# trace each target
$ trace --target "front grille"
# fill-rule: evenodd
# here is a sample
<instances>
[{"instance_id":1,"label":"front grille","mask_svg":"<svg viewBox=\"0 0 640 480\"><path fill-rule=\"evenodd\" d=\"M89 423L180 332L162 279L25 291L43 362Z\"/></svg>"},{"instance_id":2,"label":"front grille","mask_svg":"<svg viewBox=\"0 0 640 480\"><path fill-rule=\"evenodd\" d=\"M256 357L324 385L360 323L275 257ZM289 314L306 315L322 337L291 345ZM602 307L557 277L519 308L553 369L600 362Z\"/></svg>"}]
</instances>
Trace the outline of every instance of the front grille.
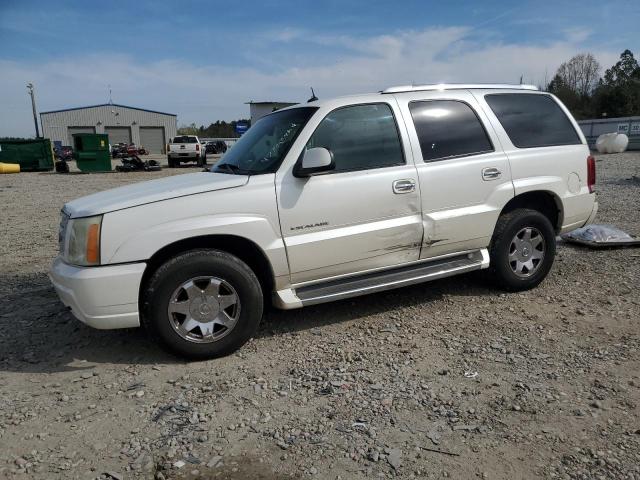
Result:
<instances>
[{"instance_id":1,"label":"front grille","mask_svg":"<svg viewBox=\"0 0 640 480\"><path fill-rule=\"evenodd\" d=\"M59 228L58 240L59 246L59 251L60 255L64 255L64 243L66 235L67 226L69 221L69 216L63 210L61 213L61 218Z\"/></svg>"}]
</instances>

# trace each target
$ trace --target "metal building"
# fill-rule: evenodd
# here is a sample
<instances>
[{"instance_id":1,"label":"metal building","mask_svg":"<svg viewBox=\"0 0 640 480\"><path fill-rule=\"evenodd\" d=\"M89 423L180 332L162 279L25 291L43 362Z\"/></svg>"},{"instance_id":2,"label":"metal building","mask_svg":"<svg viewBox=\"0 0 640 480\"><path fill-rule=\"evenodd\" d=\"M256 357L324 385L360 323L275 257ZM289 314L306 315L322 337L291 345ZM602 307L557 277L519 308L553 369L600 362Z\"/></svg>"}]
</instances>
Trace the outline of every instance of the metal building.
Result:
<instances>
[{"instance_id":1,"label":"metal building","mask_svg":"<svg viewBox=\"0 0 640 480\"><path fill-rule=\"evenodd\" d=\"M595 149L595 144L598 136L607 133L625 133L629 138L628 150L640 150L640 116L634 116L631 117L604 118L578 121L590 147Z\"/></svg>"},{"instance_id":2,"label":"metal building","mask_svg":"<svg viewBox=\"0 0 640 480\"><path fill-rule=\"evenodd\" d=\"M250 107L250 117L252 126L258 120L264 116L269 114L277 110L287 107L291 106L296 105L296 103L286 102L279 102L265 101L257 102L252 101L246 102Z\"/></svg>"},{"instance_id":3,"label":"metal building","mask_svg":"<svg viewBox=\"0 0 640 480\"><path fill-rule=\"evenodd\" d=\"M43 134L44 138L49 138L52 142L59 141L64 145L72 145L72 133L108 133L110 144L121 143L133 143L144 147L152 153L166 153L166 145L171 137L177 136L177 115L110 103L98 105L45 112L40 113Z\"/></svg>"}]
</instances>

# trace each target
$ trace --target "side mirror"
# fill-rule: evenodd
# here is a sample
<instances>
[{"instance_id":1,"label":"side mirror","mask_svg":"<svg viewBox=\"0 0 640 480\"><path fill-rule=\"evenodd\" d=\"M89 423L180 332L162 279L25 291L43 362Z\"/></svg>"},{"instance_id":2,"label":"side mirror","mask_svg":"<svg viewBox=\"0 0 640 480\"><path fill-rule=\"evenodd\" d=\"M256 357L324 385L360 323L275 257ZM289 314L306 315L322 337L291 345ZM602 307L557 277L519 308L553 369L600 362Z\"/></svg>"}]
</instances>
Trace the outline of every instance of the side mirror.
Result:
<instances>
[{"instance_id":1,"label":"side mirror","mask_svg":"<svg viewBox=\"0 0 640 480\"><path fill-rule=\"evenodd\" d=\"M303 178L327 172L332 170L335 168L335 164L332 153L327 149L323 147L316 147L305 150L294 166L293 175L298 178Z\"/></svg>"}]
</instances>

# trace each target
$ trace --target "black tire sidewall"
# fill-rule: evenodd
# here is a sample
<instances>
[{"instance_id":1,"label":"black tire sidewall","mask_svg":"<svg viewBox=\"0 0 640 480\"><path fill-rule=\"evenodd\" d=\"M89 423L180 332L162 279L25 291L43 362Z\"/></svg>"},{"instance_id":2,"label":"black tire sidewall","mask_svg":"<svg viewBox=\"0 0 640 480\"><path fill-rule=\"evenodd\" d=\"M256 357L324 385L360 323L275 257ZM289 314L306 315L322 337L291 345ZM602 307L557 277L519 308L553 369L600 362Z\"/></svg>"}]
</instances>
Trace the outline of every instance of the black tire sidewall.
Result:
<instances>
[{"instance_id":1,"label":"black tire sidewall","mask_svg":"<svg viewBox=\"0 0 640 480\"><path fill-rule=\"evenodd\" d=\"M521 291L535 287L546 277L552 267L554 261L556 248L555 232L549 220L542 214L534 210L524 209L519 209L512 212L499 221L506 222L499 227L501 232L493 239L491 249L491 268L500 286L511 291ZM518 277L512 270L508 260L508 255L511 242L515 235L526 226L536 228L543 235L545 246L544 257L540 266L531 277Z\"/></svg>"},{"instance_id":2,"label":"black tire sidewall","mask_svg":"<svg viewBox=\"0 0 640 480\"><path fill-rule=\"evenodd\" d=\"M172 259L159 268L150 280L143 304L144 324L161 342L167 348L179 355L194 359L212 358L226 355L234 351L250 339L257 329L263 313L263 297L259 282L249 267L237 258L227 253L213 250L201 250L188 252ZM179 336L172 327L167 310L169 301L176 288L191 278L210 275L221 278L233 286L240 300L240 316L237 323L231 332L218 341L207 344L200 344L188 341Z\"/></svg>"}]
</instances>

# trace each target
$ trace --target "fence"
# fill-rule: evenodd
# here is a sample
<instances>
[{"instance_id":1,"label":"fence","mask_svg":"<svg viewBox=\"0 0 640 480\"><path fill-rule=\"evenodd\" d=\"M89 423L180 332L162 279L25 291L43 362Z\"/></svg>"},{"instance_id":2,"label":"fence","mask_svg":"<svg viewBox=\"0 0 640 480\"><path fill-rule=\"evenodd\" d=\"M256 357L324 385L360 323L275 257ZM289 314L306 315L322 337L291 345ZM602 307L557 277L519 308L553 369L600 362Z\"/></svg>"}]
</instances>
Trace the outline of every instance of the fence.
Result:
<instances>
[{"instance_id":1,"label":"fence","mask_svg":"<svg viewBox=\"0 0 640 480\"><path fill-rule=\"evenodd\" d=\"M634 116L632 117L606 118L599 119L583 120L578 122L585 136L590 147L595 149L595 143L598 137L605 133L625 133L629 138L628 150L640 150L640 116Z\"/></svg>"}]
</instances>

